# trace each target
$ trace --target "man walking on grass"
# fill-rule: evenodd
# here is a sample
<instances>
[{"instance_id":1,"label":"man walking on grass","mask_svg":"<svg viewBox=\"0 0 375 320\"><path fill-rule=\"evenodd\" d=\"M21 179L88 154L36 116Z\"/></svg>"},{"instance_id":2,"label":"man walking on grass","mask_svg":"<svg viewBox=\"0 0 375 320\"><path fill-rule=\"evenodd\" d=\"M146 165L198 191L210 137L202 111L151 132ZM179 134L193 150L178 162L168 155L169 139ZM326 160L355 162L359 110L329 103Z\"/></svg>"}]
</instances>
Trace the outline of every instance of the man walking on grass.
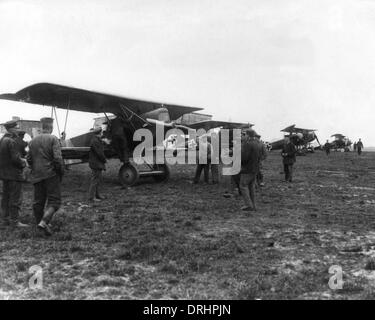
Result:
<instances>
[{"instance_id":1,"label":"man walking on grass","mask_svg":"<svg viewBox=\"0 0 375 320\"><path fill-rule=\"evenodd\" d=\"M89 202L100 201L104 199L99 192L99 187L101 183L102 179L102 173L105 168L106 158L104 152L104 146L102 140L102 128L98 128L93 130L94 135L91 141L89 156L89 165L92 171L91 179L90 183L89 192Z\"/></svg>"},{"instance_id":2,"label":"man walking on grass","mask_svg":"<svg viewBox=\"0 0 375 320\"><path fill-rule=\"evenodd\" d=\"M60 143L57 137L52 135L53 127L53 118L41 118L42 128L42 133L31 140L29 146L28 161L31 168L31 181L34 186L34 196L33 211L36 221L38 229L42 231L48 236L52 235L52 232L50 223L54 215L61 205L61 183L64 171L64 163L62 157Z\"/></svg>"},{"instance_id":3,"label":"man walking on grass","mask_svg":"<svg viewBox=\"0 0 375 320\"><path fill-rule=\"evenodd\" d=\"M293 178L293 166L296 161L296 156L297 150L295 145L291 142L289 137L287 135L284 140L284 143L283 148L281 154L283 158L283 162L285 177L285 181L288 182L292 182Z\"/></svg>"},{"instance_id":4,"label":"man walking on grass","mask_svg":"<svg viewBox=\"0 0 375 320\"><path fill-rule=\"evenodd\" d=\"M246 211L255 211L257 210L255 198L255 187L256 177L259 170L259 166L261 155L261 148L258 141L255 138L257 134L253 129L248 129L242 133L241 156L240 188L241 194L244 200L245 206L242 207L241 210Z\"/></svg>"}]
</instances>

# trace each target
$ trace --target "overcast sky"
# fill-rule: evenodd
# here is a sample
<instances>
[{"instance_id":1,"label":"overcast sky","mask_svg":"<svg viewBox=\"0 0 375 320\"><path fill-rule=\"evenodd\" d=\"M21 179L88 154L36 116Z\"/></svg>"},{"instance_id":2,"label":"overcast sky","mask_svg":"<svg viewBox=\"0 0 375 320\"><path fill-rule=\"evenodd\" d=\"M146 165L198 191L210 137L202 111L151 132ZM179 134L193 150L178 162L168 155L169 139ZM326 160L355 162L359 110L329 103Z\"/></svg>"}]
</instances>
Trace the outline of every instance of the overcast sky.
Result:
<instances>
[{"instance_id":1,"label":"overcast sky","mask_svg":"<svg viewBox=\"0 0 375 320\"><path fill-rule=\"evenodd\" d=\"M13 92L37 82L49 82L143 99L202 107L216 119L253 123L265 141L282 137L280 130L290 124L315 129L322 143L334 133L342 133L356 141L360 136L366 145L375 145L375 115L375 1L363 0L164 0L74 1L0 0L0 93ZM28 120L50 115L50 109L0 100L0 121L7 121L13 114ZM85 131L92 126L94 114L71 113L67 131L68 137ZM64 123L65 112L59 112L59 122Z\"/></svg>"}]
</instances>

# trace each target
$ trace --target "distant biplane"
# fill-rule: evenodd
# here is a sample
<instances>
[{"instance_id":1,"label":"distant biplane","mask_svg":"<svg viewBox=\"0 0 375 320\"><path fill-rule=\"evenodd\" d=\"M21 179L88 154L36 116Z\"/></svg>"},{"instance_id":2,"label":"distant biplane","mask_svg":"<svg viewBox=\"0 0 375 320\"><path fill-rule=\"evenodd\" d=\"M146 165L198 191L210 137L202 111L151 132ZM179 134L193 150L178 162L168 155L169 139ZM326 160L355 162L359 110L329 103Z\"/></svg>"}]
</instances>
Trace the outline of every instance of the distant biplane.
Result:
<instances>
[{"instance_id":1,"label":"distant biplane","mask_svg":"<svg viewBox=\"0 0 375 320\"><path fill-rule=\"evenodd\" d=\"M350 151L350 147L352 144L352 143L349 138L341 134L333 134L335 135L330 136L335 138L332 142L328 143L330 144L330 149L337 151L341 149L342 149L346 152Z\"/></svg>"},{"instance_id":2,"label":"distant biplane","mask_svg":"<svg viewBox=\"0 0 375 320\"><path fill-rule=\"evenodd\" d=\"M297 151L298 149L297 155L304 155L309 152L314 152L314 150L322 148L321 147L319 140L315 132L317 129L311 129L297 128L295 124L290 126L280 131L287 133L287 135L290 139L293 144L297 146ZM269 144L269 150L281 150L284 143L284 138L276 141ZM313 147L311 143L316 140L320 147Z\"/></svg>"},{"instance_id":3,"label":"distant biplane","mask_svg":"<svg viewBox=\"0 0 375 320\"><path fill-rule=\"evenodd\" d=\"M231 129L252 126L244 123L237 123L209 120L187 126L177 124L173 121L185 114L200 110L201 108L160 103L128 98L65 86L48 83L39 83L27 87L13 94L0 94L0 99L3 99L51 107L57 119L56 107L67 110L66 120L69 110L93 113L105 113L107 129L105 133L110 142L105 148L106 158L118 158L122 163L119 173L119 179L122 185L130 186L136 183L140 177L151 176L157 181L166 181L169 176L169 169L167 164L147 163L147 169L140 169L130 161L134 148L142 141L134 141L133 136L136 130L143 128L149 129L153 134L155 151L158 147L155 132L157 124L163 126L166 132L170 129L179 129L186 133L191 129L197 129L202 128L207 130L212 128L221 127ZM62 153L64 159L68 161L75 160L75 164L87 162L93 133L88 131L87 133L74 137L63 142Z\"/></svg>"}]
</instances>

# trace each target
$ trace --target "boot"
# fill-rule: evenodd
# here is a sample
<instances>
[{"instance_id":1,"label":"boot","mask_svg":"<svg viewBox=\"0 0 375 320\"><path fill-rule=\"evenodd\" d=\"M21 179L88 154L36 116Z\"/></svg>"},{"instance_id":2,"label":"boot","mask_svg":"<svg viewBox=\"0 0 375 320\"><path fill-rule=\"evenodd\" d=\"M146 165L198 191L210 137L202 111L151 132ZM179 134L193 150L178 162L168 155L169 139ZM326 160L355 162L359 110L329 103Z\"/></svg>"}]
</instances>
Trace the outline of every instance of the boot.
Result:
<instances>
[{"instance_id":1,"label":"boot","mask_svg":"<svg viewBox=\"0 0 375 320\"><path fill-rule=\"evenodd\" d=\"M43 217L40 223L39 223L37 227L45 233L45 235L50 236L52 235L52 231L50 226L49 224L56 210L54 208L50 207L44 212L44 213Z\"/></svg>"},{"instance_id":2,"label":"boot","mask_svg":"<svg viewBox=\"0 0 375 320\"><path fill-rule=\"evenodd\" d=\"M19 222L17 222L12 225L16 228L27 228L30 226L27 224L25 224L18 221Z\"/></svg>"},{"instance_id":3,"label":"boot","mask_svg":"<svg viewBox=\"0 0 375 320\"><path fill-rule=\"evenodd\" d=\"M42 231L43 231L46 236L50 236L52 235L52 231L50 227L46 222L42 220L38 225L37 228Z\"/></svg>"},{"instance_id":4,"label":"boot","mask_svg":"<svg viewBox=\"0 0 375 320\"><path fill-rule=\"evenodd\" d=\"M49 224L52 219L54 214L56 210L54 208L50 207L49 207L45 210L42 220L43 221L47 224Z\"/></svg>"}]
</instances>

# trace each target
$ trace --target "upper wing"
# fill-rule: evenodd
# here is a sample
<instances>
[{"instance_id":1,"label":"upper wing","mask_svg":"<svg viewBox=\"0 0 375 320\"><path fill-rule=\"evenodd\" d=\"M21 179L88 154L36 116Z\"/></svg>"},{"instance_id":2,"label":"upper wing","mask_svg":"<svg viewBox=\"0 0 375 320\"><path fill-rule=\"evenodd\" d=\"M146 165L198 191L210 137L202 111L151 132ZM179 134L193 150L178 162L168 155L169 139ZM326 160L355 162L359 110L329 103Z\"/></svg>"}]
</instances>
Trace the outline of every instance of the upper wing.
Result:
<instances>
[{"instance_id":1,"label":"upper wing","mask_svg":"<svg viewBox=\"0 0 375 320\"><path fill-rule=\"evenodd\" d=\"M341 134L335 134L330 137L336 137L334 138L340 139L341 137L341 139L345 138L345 136Z\"/></svg>"},{"instance_id":2,"label":"upper wing","mask_svg":"<svg viewBox=\"0 0 375 320\"><path fill-rule=\"evenodd\" d=\"M306 132L310 132L317 131L317 129L313 129L297 128L296 127L294 128L295 132L305 133Z\"/></svg>"},{"instance_id":3,"label":"upper wing","mask_svg":"<svg viewBox=\"0 0 375 320\"><path fill-rule=\"evenodd\" d=\"M116 114L121 113L121 104L137 114L141 114L163 107L167 108L172 120L176 119L186 113L202 110L202 108L191 107L153 102L133 99L106 94L87 90L47 83L38 83L25 88L13 94L4 94L0 95L0 99L4 99L42 105L52 106L60 108L86 112L99 113L106 112Z\"/></svg>"},{"instance_id":4,"label":"upper wing","mask_svg":"<svg viewBox=\"0 0 375 320\"><path fill-rule=\"evenodd\" d=\"M198 130L199 129L203 129L207 131L213 128L217 128L221 127L225 129L229 129L242 128L249 127L253 126L253 124L247 123L239 123L222 121L206 120L207 121L202 121L198 122L188 125L190 128Z\"/></svg>"},{"instance_id":5,"label":"upper wing","mask_svg":"<svg viewBox=\"0 0 375 320\"><path fill-rule=\"evenodd\" d=\"M281 130L281 132L289 132L289 133L294 131L295 125L296 124L289 126L284 129Z\"/></svg>"},{"instance_id":6,"label":"upper wing","mask_svg":"<svg viewBox=\"0 0 375 320\"><path fill-rule=\"evenodd\" d=\"M302 133L314 131L318 131L316 129L312 129L298 128L297 128L294 123L294 125L289 126L286 128L281 130L281 132L286 132L290 133L294 132L298 133Z\"/></svg>"}]
</instances>

